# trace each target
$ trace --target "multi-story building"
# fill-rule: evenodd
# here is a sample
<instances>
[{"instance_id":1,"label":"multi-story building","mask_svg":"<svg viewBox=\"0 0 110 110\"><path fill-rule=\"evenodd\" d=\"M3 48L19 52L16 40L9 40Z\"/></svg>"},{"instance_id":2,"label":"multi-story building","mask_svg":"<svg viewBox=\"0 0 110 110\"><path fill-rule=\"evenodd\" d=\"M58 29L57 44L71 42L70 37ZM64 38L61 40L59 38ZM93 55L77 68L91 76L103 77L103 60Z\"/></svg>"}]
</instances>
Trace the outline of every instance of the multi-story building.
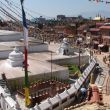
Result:
<instances>
[{"instance_id":1,"label":"multi-story building","mask_svg":"<svg viewBox=\"0 0 110 110\"><path fill-rule=\"evenodd\" d=\"M107 49L106 50L108 51L110 44L110 23L104 23L106 24L100 27L100 32L102 36L102 42L106 47Z\"/></svg>"}]
</instances>

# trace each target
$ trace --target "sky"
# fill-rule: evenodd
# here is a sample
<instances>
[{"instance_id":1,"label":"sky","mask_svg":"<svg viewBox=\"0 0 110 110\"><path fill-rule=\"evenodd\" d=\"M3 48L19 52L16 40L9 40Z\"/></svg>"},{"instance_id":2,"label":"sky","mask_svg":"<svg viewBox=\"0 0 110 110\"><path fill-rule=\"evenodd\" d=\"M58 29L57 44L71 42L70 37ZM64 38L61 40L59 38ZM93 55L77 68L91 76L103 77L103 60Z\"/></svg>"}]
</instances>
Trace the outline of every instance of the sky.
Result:
<instances>
[{"instance_id":1,"label":"sky","mask_svg":"<svg viewBox=\"0 0 110 110\"><path fill-rule=\"evenodd\" d=\"M77 15L87 12L87 13L92 12L105 11L109 11L110 13L109 9L110 11L110 4L106 5L105 3L101 3L91 2L87 0L25 0L24 5L30 9L35 10L35 11L44 15L51 16L49 17L54 17L59 14L63 14L68 16ZM19 0L15 0L17 1Z\"/></svg>"},{"instance_id":2,"label":"sky","mask_svg":"<svg viewBox=\"0 0 110 110\"><path fill-rule=\"evenodd\" d=\"M110 13L110 4L106 5L105 3L101 3L91 2L87 0L25 0L24 5L26 10L30 13L35 17L43 16L46 17L55 17L60 14L62 14L68 16L76 16L82 14L84 14L84 16L89 15L87 16L92 16L93 12L96 15L97 14L102 11L103 11L103 13L107 12ZM19 4L20 2L20 0L11 0L14 2ZM29 10L34 10L32 11L31 11ZM34 11L35 11L36 12L32 12ZM3 1L5 0L1 0ZM107 0L109 1L110 1L110 0Z\"/></svg>"}]
</instances>

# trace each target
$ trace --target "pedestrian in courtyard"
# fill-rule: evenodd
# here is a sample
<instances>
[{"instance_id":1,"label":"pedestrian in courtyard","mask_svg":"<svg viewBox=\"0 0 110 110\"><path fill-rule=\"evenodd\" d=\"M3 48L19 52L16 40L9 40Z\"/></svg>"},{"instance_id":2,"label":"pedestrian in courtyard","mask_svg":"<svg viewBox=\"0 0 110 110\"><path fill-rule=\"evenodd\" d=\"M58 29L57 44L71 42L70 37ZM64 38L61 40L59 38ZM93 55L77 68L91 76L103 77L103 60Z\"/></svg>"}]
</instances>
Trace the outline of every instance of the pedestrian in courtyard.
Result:
<instances>
[{"instance_id":1,"label":"pedestrian in courtyard","mask_svg":"<svg viewBox=\"0 0 110 110\"><path fill-rule=\"evenodd\" d=\"M87 89L83 87L79 90L81 91L81 102L84 101L85 97L86 99L87 93Z\"/></svg>"}]
</instances>

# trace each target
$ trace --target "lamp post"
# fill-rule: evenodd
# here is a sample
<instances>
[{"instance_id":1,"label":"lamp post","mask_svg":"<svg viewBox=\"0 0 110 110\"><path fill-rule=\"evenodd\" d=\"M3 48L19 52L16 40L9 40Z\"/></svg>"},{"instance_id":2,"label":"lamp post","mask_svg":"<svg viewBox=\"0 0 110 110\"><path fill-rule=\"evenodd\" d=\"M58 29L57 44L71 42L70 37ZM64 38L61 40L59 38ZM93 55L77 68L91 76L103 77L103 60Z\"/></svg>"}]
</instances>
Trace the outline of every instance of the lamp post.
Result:
<instances>
[{"instance_id":1,"label":"lamp post","mask_svg":"<svg viewBox=\"0 0 110 110\"><path fill-rule=\"evenodd\" d=\"M80 64L81 66L80 61L80 55L81 49L80 51L81 46L79 42L79 65L78 66L80 70Z\"/></svg>"},{"instance_id":2,"label":"lamp post","mask_svg":"<svg viewBox=\"0 0 110 110\"><path fill-rule=\"evenodd\" d=\"M90 36L90 47L89 45L90 53L90 63L93 55L92 54L91 48L92 50L92 38L91 37L93 36Z\"/></svg>"},{"instance_id":3,"label":"lamp post","mask_svg":"<svg viewBox=\"0 0 110 110\"><path fill-rule=\"evenodd\" d=\"M90 43L90 63L91 61L92 54L91 51L91 41Z\"/></svg>"},{"instance_id":4,"label":"lamp post","mask_svg":"<svg viewBox=\"0 0 110 110\"><path fill-rule=\"evenodd\" d=\"M80 70L80 49L81 47L79 39L78 38L77 43L79 51L79 58L78 67Z\"/></svg>"},{"instance_id":5,"label":"lamp post","mask_svg":"<svg viewBox=\"0 0 110 110\"><path fill-rule=\"evenodd\" d=\"M52 50L51 52L51 81L52 79Z\"/></svg>"}]
</instances>

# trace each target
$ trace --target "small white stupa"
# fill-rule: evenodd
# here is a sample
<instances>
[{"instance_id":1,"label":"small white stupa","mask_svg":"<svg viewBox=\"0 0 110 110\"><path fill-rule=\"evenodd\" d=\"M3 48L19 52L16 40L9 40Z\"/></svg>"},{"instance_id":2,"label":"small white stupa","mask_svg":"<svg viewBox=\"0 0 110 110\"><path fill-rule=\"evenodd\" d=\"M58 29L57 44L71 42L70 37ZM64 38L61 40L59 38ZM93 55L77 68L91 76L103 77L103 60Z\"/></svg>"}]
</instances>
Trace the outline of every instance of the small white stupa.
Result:
<instances>
[{"instance_id":1,"label":"small white stupa","mask_svg":"<svg viewBox=\"0 0 110 110\"><path fill-rule=\"evenodd\" d=\"M20 52L18 47L15 47L14 49L9 55L8 63L13 67L18 67L23 66L24 57L22 52Z\"/></svg>"},{"instance_id":2,"label":"small white stupa","mask_svg":"<svg viewBox=\"0 0 110 110\"><path fill-rule=\"evenodd\" d=\"M59 49L58 48L58 53L64 55L68 55L69 51L69 43L67 38L64 38L62 43Z\"/></svg>"}]
</instances>

